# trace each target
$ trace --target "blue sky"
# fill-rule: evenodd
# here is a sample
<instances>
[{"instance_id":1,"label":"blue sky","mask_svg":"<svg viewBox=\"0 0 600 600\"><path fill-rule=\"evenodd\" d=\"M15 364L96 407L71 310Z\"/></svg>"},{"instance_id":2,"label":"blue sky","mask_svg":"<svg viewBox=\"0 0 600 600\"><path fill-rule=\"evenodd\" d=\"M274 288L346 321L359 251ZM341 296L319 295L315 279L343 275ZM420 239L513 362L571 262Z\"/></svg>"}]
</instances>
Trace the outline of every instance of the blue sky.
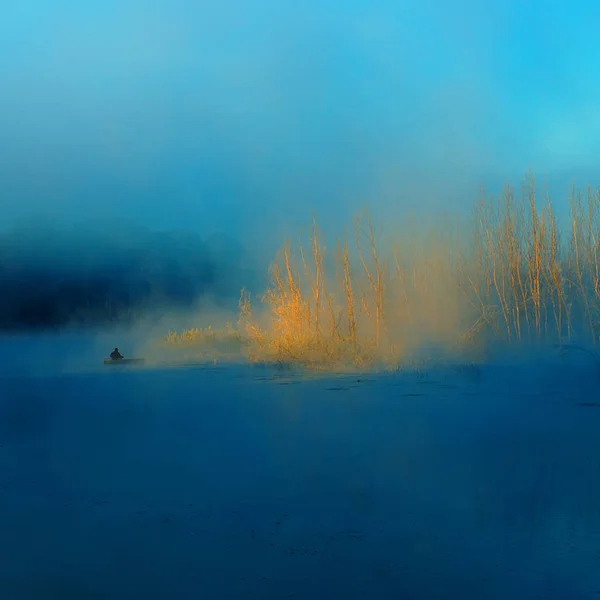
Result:
<instances>
[{"instance_id":1,"label":"blue sky","mask_svg":"<svg viewBox=\"0 0 600 600\"><path fill-rule=\"evenodd\" d=\"M45 214L65 222L85 217L126 217L154 227L191 227L200 231L227 231L245 240L304 225L315 209L326 224L341 223L367 202L381 218L399 218L406 210L466 208L480 182L494 186L509 178L516 183L530 167L567 201L565 191L571 182L599 184L600 157L600 6L593 2L434 0L409 1L167 0L4 0L0 9L0 221L5 224L28 214Z\"/></svg>"}]
</instances>

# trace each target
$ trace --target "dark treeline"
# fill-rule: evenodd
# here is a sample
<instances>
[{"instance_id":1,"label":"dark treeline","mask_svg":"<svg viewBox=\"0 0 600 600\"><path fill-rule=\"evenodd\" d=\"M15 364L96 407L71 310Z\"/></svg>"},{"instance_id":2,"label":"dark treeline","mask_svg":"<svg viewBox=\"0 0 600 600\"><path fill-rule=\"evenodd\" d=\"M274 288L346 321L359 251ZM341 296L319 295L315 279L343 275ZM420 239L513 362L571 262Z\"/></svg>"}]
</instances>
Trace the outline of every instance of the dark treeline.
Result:
<instances>
[{"instance_id":1,"label":"dark treeline","mask_svg":"<svg viewBox=\"0 0 600 600\"><path fill-rule=\"evenodd\" d=\"M196 234L182 231L162 232L150 231L127 224L97 224L69 228L43 223L28 223L0 233L0 330L57 328L75 325L99 325L109 323L132 323L137 317L191 307L204 296L223 306L235 305L241 285L248 285L249 273L241 267L241 248L234 240L224 237L214 237L204 240Z\"/></svg>"}]
</instances>

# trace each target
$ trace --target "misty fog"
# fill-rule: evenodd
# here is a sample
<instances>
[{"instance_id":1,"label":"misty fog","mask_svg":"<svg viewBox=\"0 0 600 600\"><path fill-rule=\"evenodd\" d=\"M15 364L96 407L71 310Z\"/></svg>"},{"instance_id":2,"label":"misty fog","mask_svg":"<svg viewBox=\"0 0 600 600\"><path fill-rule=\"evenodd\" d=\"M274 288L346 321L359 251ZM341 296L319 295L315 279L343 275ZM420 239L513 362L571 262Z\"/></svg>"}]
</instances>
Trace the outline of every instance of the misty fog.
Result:
<instances>
[{"instance_id":1,"label":"misty fog","mask_svg":"<svg viewBox=\"0 0 600 600\"><path fill-rule=\"evenodd\" d=\"M190 312L203 301L224 310L235 310L241 287L251 287L257 283L257 275L244 266L250 263L242 257L242 247L231 237L214 235L203 238L196 233L184 230L153 231L132 223L111 221L82 223L73 228L60 223L42 220L24 222L0 233L0 330L55 329L74 326L131 325L141 318L160 319L167 313Z\"/></svg>"},{"instance_id":2,"label":"misty fog","mask_svg":"<svg viewBox=\"0 0 600 600\"><path fill-rule=\"evenodd\" d=\"M294 235L316 208L327 231L370 202L377 220L399 221L410 209L430 214L442 209L467 210L481 182L491 187L518 180L530 167L563 201L574 178L581 187L591 182L598 166L597 78L586 74L594 72L595 17L568 5L510 1L490 4L464 0L452 5L437 0L393 2L290 2L229 0L216 4L204 1L89 3L59 0L52 3L8 1L0 10L0 228L26 214L45 214L54 221L122 217L153 227L188 228L204 233L224 232L252 248L277 246L285 235Z\"/></svg>"},{"instance_id":3,"label":"misty fog","mask_svg":"<svg viewBox=\"0 0 600 600\"><path fill-rule=\"evenodd\" d=\"M0 600L227 600L336 599L593 600L600 592L600 357L598 353L600 191L569 220L569 192L600 183L600 80L598 73L599 6L592 1L449 0L1 0L0 10ZM504 196L473 218L480 188L494 195L509 181L517 189L528 172L535 174L537 200L510 208ZM366 207L382 234L381 247L368 232L348 253L343 236L353 242L352 217ZM140 362L103 361L114 347ZM394 362L378 362L385 341ZM511 343L488 334L499 324ZM242 287L252 292L252 303L238 302ZM463 224L472 262L462 255ZM295 252L275 254L288 239Z\"/></svg>"}]
</instances>

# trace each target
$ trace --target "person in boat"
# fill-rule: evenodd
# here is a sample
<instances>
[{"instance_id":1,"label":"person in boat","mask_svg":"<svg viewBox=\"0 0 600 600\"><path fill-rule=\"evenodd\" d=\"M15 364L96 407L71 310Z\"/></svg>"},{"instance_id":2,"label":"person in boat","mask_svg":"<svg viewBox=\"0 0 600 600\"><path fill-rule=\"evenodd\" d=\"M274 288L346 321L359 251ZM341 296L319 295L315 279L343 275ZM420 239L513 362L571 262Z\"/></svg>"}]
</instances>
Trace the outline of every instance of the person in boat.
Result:
<instances>
[{"instance_id":1,"label":"person in boat","mask_svg":"<svg viewBox=\"0 0 600 600\"><path fill-rule=\"evenodd\" d=\"M124 358L120 353L118 349L119 348L115 348L113 352L110 354L110 358L113 360L120 360Z\"/></svg>"}]
</instances>

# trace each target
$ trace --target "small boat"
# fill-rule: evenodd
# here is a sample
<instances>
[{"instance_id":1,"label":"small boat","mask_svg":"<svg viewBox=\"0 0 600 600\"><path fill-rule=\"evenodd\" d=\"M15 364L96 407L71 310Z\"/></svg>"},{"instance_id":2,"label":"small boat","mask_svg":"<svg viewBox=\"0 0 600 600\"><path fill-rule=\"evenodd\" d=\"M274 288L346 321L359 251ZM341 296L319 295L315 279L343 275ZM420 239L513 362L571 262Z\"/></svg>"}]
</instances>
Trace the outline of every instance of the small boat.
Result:
<instances>
[{"instance_id":1,"label":"small boat","mask_svg":"<svg viewBox=\"0 0 600 600\"><path fill-rule=\"evenodd\" d=\"M121 359L105 359L104 362L105 365L123 365L121 366L130 365L142 365L145 363L145 359L141 358L123 358Z\"/></svg>"}]
</instances>

